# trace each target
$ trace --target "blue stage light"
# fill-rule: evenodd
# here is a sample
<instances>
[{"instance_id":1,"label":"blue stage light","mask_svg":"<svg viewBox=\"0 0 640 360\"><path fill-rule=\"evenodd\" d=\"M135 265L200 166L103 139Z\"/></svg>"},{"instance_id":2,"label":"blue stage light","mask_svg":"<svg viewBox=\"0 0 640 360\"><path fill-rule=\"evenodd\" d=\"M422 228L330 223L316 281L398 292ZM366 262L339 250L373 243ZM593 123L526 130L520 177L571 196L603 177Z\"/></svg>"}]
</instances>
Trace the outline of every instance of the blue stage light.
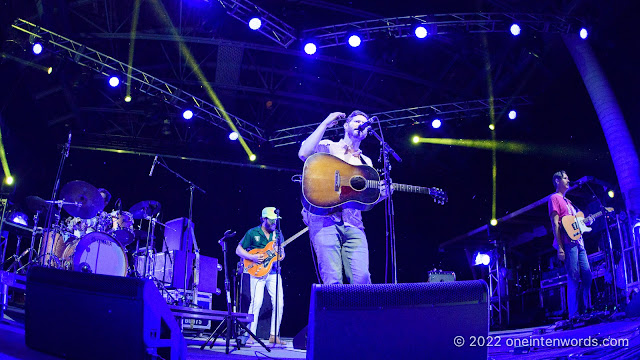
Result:
<instances>
[{"instance_id":1,"label":"blue stage light","mask_svg":"<svg viewBox=\"0 0 640 360\"><path fill-rule=\"evenodd\" d=\"M356 47L360 46L361 42L361 38L357 35L352 35L348 38L348 42L350 46L355 48Z\"/></svg>"},{"instance_id":2,"label":"blue stage light","mask_svg":"<svg viewBox=\"0 0 640 360\"><path fill-rule=\"evenodd\" d=\"M34 43L32 49L33 53L36 55L42 54L41 53L43 49L43 46L39 43Z\"/></svg>"},{"instance_id":3,"label":"blue stage light","mask_svg":"<svg viewBox=\"0 0 640 360\"><path fill-rule=\"evenodd\" d=\"M586 39L588 36L588 32L586 28L581 28L579 32L579 36L583 39Z\"/></svg>"},{"instance_id":4,"label":"blue stage light","mask_svg":"<svg viewBox=\"0 0 640 360\"><path fill-rule=\"evenodd\" d=\"M434 129L437 129L441 127L442 123L440 119L434 119L431 124Z\"/></svg>"},{"instance_id":5,"label":"blue stage light","mask_svg":"<svg viewBox=\"0 0 640 360\"><path fill-rule=\"evenodd\" d=\"M192 111L190 110L185 110L182 115L185 120L190 120L193 116L194 115Z\"/></svg>"},{"instance_id":6,"label":"blue stage light","mask_svg":"<svg viewBox=\"0 0 640 360\"><path fill-rule=\"evenodd\" d=\"M510 31L513 36L518 36L520 34L521 30L520 26L517 24L512 24L510 28Z\"/></svg>"},{"instance_id":7,"label":"blue stage light","mask_svg":"<svg viewBox=\"0 0 640 360\"><path fill-rule=\"evenodd\" d=\"M509 119L514 120L517 116L517 112L514 110L510 110L512 111L509 111L508 115Z\"/></svg>"},{"instance_id":8,"label":"blue stage light","mask_svg":"<svg viewBox=\"0 0 640 360\"><path fill-rule=\"evenodd\" d=\"M120 83L119 77L113 76L109 78L109 85L112 87L117 87Z\"/></svg>"},{"instance_id":9,"label":"blue stage light","mask_svg":"<svg viewBox=\"0 0 640 360\"><path fill-rule=\"evenodd\" d=\"M428 34L428 33L427 29L423 26L419 26L417 27L416 27L414 32L415 32L416 37L421 39L426 37Z\"/></svg>"},{"instance_id":10,"label":"blue stage light","mask_svg":"<svg viewBox=\"0 0 640 360\"><path fill-rule=\"evenodd\" d=\"M255 17L251 19L250 20L248 24L251 30L257 30L260 28L262 24L260 18L256 17Z\"/></svg>"},{"instance_id":11,"label":"blue stage light","mask_svg":"<svg viewBox=\"0 0 640 360\"><path fill-rule=\"evenodd\" d=\"M310 42L304 46L304 50L306 54L311 55L315 54L317 50L317 46L314 43Z\"/></svg>"},{"instance_id":12,"label":"blue stage light","mask_svg":"<svg viewBox=\"0 0 640 360\"><path fill-rule=\"evenodd\" d=\"M239 134L236 132L231 132L228 137L229 137L230 140L234 141L238 139L239 138Z\"/></svg>"}]
</instances>

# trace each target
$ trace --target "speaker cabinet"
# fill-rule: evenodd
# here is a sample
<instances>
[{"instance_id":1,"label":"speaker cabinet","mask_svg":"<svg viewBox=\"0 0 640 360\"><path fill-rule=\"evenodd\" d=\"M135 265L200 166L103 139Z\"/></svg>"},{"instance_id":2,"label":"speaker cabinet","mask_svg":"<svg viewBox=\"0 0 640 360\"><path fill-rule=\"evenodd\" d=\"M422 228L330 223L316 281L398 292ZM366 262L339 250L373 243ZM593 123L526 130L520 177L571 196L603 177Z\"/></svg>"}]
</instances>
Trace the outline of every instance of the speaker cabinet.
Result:
<instances>
[{"instance_id":1,"label":"speaker cabinet","mask_svg":"<svg viewBox=\"0 0 640 360\"><path fill-rule=\"evenodd\" d=\"M487 359L487 348L483 346L469 347L471 337L488 337L489 320L488 287L483 280L433 283L383 284L367 285L313 285L311 294L308 335L307 359L368 359ZM454 339L460 335L465 343L461 347L454 346Z\"/></svg>"},{"instance_id":2,"label":"speaker cabinet","mask_svg":"<svg viewBox=\"0 0 640 360\"><path fill-rule=\"evenodd\" d=\"M27 277L25 312L25 331L26 345L32 349L69 359L154 359L160 357L166 359L186 359L186 343L178 324L164 300L151 280L146 280L68 271L39 267L31 267Z\"/></svg>"}]
</instances>

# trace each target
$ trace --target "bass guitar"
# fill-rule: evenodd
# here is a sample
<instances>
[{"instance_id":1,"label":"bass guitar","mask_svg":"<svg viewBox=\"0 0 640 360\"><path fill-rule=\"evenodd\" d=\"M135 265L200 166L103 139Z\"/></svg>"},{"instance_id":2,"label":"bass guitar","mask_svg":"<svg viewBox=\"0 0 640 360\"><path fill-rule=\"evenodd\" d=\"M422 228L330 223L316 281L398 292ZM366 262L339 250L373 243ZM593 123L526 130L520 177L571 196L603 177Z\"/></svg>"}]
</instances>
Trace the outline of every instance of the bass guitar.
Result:
<instances>
[{"instance_id":1,"label":"bass guitar","mask_svg":"<svg viewBox=\"0 0 640 360\"><path fill-rule=\"evenodd\" d=\"M272 267L274 262L281 259L281 254L277 253L274 248L276 244L275 245L275 240L270 242L262 249L253 249L248 253L253 254L265 254L265 258L260 262L254 262L250 260L244 259L244 266L246 271L251 275L255 277L262 277L268 274ZM302 235L310 229L306 226L305 228L292 236L281 244L281 248L283 248L288 244Z\"/></svg>"},{"instance_id":2,"label":"bass guitar","mask_svg":"<svg viewBox=\"0 0 640 360\"><path fill-rule=\"evenodd\" d=\"M579 240L584 233L592 231L591 227L587 226L587 223L591 224L590 223L599 217L604 214L605 211L608 212L614 211L614 209L609 207L602 211L593 214L585 218L583 212L578 212L575 216L569 215L563 217L561 221L563 226L569 237L573 240Z\"/></svg>"},{"instance_id":3,"label":"bass guitar","mask_svg":"<svg viewBox=\"0 0 640 360\"><path fill-rule=\"evenodd\" d=\"M332 155L324 153L315 153L307 158L305 162L301 181L302 185L302 198L303 206L310 212L317 215L326 215L342 208L352 208L365 211L371 209L379 199L381 184L378 172L373 168L367 165L352 165ZM448 201L447 194L442 190L431 186L431 188L393 183L391 188L395 191L399 191L431 195L436 203L443 204Z\"/></svg>"}]
</instances>

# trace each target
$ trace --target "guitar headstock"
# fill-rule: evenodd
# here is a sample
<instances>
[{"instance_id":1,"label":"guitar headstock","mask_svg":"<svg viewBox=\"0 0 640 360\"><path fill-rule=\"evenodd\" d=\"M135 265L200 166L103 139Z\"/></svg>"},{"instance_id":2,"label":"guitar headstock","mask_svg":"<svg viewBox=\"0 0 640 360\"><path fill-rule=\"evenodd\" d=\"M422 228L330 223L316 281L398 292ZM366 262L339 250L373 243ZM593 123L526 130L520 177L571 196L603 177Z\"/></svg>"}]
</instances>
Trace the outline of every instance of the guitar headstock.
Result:
<instances>
[{"instance_id":1,"label":"guitar headstock","mask_svg":"<svg viewBox=\"0 0 640 360\"><path fill-rule=\"evenodd\" d=\"M435 202L441 205L444 205L444 203L448 202L448 197L446 193L446 192L441 189L433 187L429 189L429 195L433 197L434 202Z\"/></svg>"}]
</instances>

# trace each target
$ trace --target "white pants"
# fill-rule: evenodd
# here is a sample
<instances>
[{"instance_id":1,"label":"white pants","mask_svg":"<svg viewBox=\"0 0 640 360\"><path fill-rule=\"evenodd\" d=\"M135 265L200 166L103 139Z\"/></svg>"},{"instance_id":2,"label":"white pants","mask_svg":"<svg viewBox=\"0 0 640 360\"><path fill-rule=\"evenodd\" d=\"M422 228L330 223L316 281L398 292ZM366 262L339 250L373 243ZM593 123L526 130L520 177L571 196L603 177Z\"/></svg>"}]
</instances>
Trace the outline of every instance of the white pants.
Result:
<instances>
[{"instance_id":1,"label":"white pants","mask_svg":"<svg viewBox=\"0 0 640 360\"><path fill-rule=\"evenodd\" d=\"M252 333L256 334L259 312L263 302L265 284L272 301L272 309L270 335L278 335L282 318L284 304L283 301L283 295L282 278L278 275L269 273L267 276L260 278L250 276L250 282L251 302L249 308L249 313L253 315L253 321L250 326L250 329ZM276 282L278 282L278 299L277 326L275 322L276 316L276 294Z\"/></svg>"}]
</instances>

